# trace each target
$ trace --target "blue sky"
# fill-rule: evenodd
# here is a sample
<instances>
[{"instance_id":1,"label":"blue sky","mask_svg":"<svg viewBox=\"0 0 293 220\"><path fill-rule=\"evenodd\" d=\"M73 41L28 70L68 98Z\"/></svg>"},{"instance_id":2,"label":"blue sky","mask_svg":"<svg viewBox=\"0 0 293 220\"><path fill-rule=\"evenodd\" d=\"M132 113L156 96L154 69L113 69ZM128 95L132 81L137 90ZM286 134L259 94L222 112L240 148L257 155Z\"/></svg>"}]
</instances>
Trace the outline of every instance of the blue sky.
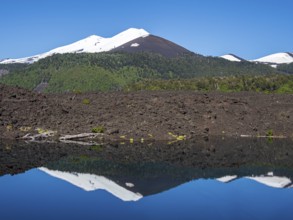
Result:
<instances>
[{"instance_id":1,"label":"blue sky","mask_svg":"<svg viewBox=\"0 0 293 220\"><path fill-rule=\"evenodd\" d=\"M109 37L131 27L142 28L155 35L161 36L181 45L192 51L205 55L211 55L215 56L232 53L247 59L252 59L278 52L293 52L293 0L150 0L146 1L132 0L11 0L0 0L0 58L17 58L41 53L60 46L68 44L94 34L105 37Z\"/></svg>"}]
</instances>

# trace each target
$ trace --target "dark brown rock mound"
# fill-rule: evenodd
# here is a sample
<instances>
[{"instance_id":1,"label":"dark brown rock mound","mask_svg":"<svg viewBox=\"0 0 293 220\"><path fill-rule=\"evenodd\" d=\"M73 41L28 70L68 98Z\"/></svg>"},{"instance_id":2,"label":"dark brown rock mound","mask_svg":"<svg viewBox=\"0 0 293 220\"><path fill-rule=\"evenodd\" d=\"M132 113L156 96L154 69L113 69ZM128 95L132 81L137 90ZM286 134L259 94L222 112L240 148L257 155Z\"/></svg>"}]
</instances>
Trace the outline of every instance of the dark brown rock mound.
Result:
<instances>
[{"instance_id":1,"label":"dark brown rock mound","mask_svg":"<svg viewBox=\"0 0 293 220\"><path fill-rule=\"evenodd\" d=\"M153 53L160 54L166 57L175 57L182 54L191 53L190 51L174 43L163 38L152 35L148 35L150 36L138 38L112 50L110 51L120 51L132 53L143 52L148 52Z\"/></svg>"}]
</instances>

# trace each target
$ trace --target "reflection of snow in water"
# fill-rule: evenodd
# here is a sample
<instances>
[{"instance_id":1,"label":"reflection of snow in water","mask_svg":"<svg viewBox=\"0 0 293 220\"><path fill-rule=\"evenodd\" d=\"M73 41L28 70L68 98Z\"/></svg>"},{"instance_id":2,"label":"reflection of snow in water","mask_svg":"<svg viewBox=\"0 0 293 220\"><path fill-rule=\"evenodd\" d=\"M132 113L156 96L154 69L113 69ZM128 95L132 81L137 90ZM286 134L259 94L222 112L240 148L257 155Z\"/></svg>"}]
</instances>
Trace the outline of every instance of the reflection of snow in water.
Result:
<instances>
[{"instance_id":1,"label":"reflection of snow in water","mask_svg":"<svg viewBox=\"0 0 293 220\"><path fill-rule=\"evenodd\" d=\"M126 186L132 188L130 187L134 187L134 184L132 183L127 183L129 182L125 183Z\"/></svg>"},{"instance_id":2,"label":"reflection of snow in water","mask_svg":"<svg viewBox=\"0 0 293 220\"><path fill-rule=\"evenodd\" d=\"M110 180L105 177L92 174L75 173L64 172L60 171L50 170L44 167L42 167L38 169L52 176L63 180L64 180L72 184L85 190L86 191L91 191L101 189L105 190L112 194L118 198L124 201L136 201L142 198L143 197L140 193L135 193L124 188L114 182ZM131 183L128 183L129 187L135 186Z\"/></svg>"},{"instance_id":3,"label":"reflection of snow in water","mask_svg":"<svg viewBox=\"0 0 293 220\"><path fill-rule=\"evenodd\" d=\"M258 182L271 187L278 188L283 188L292 187L292 183L290 179L286 177L270 176L258 176L254 177L245 177L247 178Z\"/></svg>"},{"instance_id":4,"label":"reflection of snow in water","mask_svg":"<svg viewBox=\"0 0 293 220\"><path fill-rule=\"evenodd\" d=\"M237 175L234 175L230 176L226 176L219 178L215 179L221 182L226 183L232 181L237 178Z\"/></svg>"},{"instance_id":5,"label":"reflection of snow in water","mask_svg":"<svg viewBox=\"0 0 293 220\"><path fill-rule=\"evenodd\" d=\"M285 177L274 176L273 172L268 172L267 175L255 176L247 177L243 177L247 179L253 180L262 184L266 185L270 187L279 188L291 188L293 187L293 183L292 182L289 178ZM238 176L234 175L232 176L226 176L219 178L216 179L216 180L221 182L226 183L230 182L238 178L236 177Z\"/></svg>"}]
</instances>

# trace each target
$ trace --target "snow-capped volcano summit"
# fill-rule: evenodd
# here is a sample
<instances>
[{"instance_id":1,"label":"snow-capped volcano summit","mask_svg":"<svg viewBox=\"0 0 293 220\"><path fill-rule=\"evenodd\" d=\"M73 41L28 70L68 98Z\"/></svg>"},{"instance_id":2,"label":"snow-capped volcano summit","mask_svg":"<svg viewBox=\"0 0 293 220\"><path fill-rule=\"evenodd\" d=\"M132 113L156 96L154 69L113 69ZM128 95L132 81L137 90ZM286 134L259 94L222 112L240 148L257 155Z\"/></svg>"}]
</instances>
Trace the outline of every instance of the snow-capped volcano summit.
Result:
<instances>
[{"instance_id":1,"label":"snow-capped volcano summit","mask_svg":"<svg viewBox=\"0 0 293 220\"><path fill-rule=\"evenodd\" d=\"M138 38L142 38L146 37L150 35L148 32L143 29L130 28L110 38L104 38L96 35L92 35L86 38L65 46L59 47L48 52L33 56L23 58L15 59L6 59L0 62L1 64L18 63L31 63L35 62L39 60L55 54L74 53L96 53L109 51L121 46L125 44Z\"/></svg>"},{"instance_id":2,"label":"snow-capped volcano summit","mask_svg":"<svg viewBox=\"0 0 293 220\"><path fill-rule=\"evenodd\" d=\"M118 34L110 38L104 38L99 36L93 35L81 40L71 44L61 47L55 49L48 52L48 54L65 53L82 53L80 52L93 53L104 52L109 51L126 43L141 37L146 37L150 34L143 29L139 29L131 28Z\"/></svg>"}]
</instances>

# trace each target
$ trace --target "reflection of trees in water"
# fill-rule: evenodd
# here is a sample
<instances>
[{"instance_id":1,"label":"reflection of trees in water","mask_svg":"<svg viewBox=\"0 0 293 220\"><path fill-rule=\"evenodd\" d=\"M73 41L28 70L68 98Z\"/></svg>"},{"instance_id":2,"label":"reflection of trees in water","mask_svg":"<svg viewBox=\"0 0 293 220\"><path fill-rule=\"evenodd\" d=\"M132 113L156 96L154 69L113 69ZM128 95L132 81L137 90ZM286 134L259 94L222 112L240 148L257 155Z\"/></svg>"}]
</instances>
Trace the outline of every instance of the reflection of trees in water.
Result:
<instances>
[{"instance_id":1,"label":"reflection of trees in water","mask_svg":"<svg viewBox=\"0 0 293 220\"><path fill-rule=\"evenodd\" d=\"M197 176L191 175L195 171L203 173L199 176L210 175L208 170L212 168L216 170L222 170L247 167L269 167L272 172L274 167L293 168L293 156L292 141L286 139L282 140L275 140L271 143L264 139L223 139L220 138L207 141L200 139L187 142L182 141L171 144L156 142L151 144L147 143L145 145L136 143L127 145L111 144L99 146L98 150L95 146L81 146L65 144L50 143L42 144L7 142L0 142L0 165L1 175L8 173L18 173L33 168L47 165L51 168L65 170L73 170L84 173L97 173L107 175L115 174L116 176L120 173L124 175L134 175L147 176L151 174L161 176L161 175L190 177L186 179L192 179Z\"/></svg>"}]
</instances>

